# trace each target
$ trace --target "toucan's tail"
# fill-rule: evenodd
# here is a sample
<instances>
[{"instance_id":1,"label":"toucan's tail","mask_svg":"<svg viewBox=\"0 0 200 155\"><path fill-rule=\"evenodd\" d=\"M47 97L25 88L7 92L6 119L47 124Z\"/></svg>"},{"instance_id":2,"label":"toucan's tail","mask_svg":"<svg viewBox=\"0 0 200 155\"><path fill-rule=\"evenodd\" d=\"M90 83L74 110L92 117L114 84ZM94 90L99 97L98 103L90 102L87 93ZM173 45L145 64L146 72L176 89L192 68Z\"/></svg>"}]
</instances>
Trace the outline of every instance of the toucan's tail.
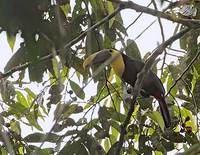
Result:
<instances>
[{"instance_id":1,"label":"toucan's tail","mask_svg":"<svg viewBox=\"0 0 200 155\"><path fill-rule=\"evenodd\" d=\"M171 121L170 116L167 105L165 101L164 97L160 97L162 98L157 99L159 103L160 108L162 116L163 116L163 118L166 128L170 127L171 125Z\"/></svg>"}]
</instances>

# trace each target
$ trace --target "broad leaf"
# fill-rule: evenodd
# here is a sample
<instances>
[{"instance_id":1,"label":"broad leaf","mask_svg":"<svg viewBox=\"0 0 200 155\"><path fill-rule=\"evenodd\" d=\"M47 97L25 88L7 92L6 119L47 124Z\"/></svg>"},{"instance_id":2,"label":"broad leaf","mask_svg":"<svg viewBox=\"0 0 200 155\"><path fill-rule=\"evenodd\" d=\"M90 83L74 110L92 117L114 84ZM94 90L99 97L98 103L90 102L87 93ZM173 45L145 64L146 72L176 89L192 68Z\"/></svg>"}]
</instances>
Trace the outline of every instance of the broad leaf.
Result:
<instances>
[{"instance_id":1,"label":"broad leaf","mask_svg":"<svg viewBox=\"0 0 200 155\"><path fill-rule=\"evenodd\" d=\"M29 105L26 99L22 93L18 91L16 91L17 98L18 102L19 102L24 106L27 108L28 106L29 108Z\"/></svg>"},{"instance_id":2,"label":"broad leaf","mask_svg":"<svg viewBox=\"0 0 200 155\"><path fill-rule=\"evenodd\" d=\"M159 112L155 111L154 111L150 113L146 113L147 117L148 116L157 123L158 123L163 132L164 132L164 130L165 126L164 121L161 114Z\"/></svg>"},{"instance_id":3,"label":"broad leaf","mask_svg":"<svg viewBox=\"0 0 200 155\"><path fill-rule=\"evenodd\" d=\"M37 133L30 134L25 137L24 138L25 141L27 142L36 143L45 141L47 142L51 142L53 143L57 141L60 137L60 136L53 133L47 134L40 133L36 132Z\"/></svg>"},{"instance_id":4,"label":"broad leaf","mask_svg":"<svg viewBox=\"0 0 200 155\"><path fill-rule=\"evenodd\" d=\"M7 33L7 40L10 47L12 51L13 51L13 50L15 43L16 39L16 35L12 34L9 34L7 31L6 35Z\"/></svg>"},{"instance_id":5,"label":"broad leaf","mask_svg":"<svg viewBox=\"0 0 200 155\"><path fill-rule=\"evenodd\" d=\"M141 60L141 57L139 49L135 41L130 39L128 39L126 45L127 43L125 50L127 55L132 58L139 59Z\"/></svg>"},{"instance_id":6,"label":"broad leaf","mask_svg":"<svg viewBox=\"0 0 200 155\"><path fill-rule=\"evenodd\" d=\"M81 99L84 99L85 97L85 92L83 90L78 84L71 80L68 81L70 81L70 85L72 89L76 95L77 96Z\"/></svg>"}]
</instances>

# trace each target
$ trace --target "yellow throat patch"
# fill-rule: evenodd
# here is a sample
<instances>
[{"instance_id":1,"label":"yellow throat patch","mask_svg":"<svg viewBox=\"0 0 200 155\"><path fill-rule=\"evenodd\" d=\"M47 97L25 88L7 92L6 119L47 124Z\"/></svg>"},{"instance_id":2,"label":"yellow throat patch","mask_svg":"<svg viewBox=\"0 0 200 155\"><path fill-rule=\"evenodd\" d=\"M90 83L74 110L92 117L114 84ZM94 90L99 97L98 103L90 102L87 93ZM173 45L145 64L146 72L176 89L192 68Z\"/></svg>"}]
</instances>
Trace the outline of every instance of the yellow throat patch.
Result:
<instances>
[{"instance_id":1,"label":"yellow throat patch","mask_svg":"<svg viewBox=\"0 0 200 155\"><path fill-rule=\"evenodd\" d=\"M111 67L112 67L114 71L117 76L122 77L125 67L124 61L122 56L121 53L113 49L112 52L113 50L112 55L113 61L111 63Z\"/></svg>"}]
</instances>

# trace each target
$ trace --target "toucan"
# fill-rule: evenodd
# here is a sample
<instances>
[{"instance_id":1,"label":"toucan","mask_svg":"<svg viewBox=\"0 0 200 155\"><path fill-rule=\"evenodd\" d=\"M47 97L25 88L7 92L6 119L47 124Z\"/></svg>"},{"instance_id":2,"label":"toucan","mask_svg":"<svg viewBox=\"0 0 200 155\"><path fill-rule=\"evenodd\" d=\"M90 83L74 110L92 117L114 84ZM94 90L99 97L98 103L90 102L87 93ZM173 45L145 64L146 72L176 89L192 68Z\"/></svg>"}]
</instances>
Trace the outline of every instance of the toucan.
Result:
<instances>
[{"instance_id":1,"label":"toucan","mask_svg":"<svg viewBox=\"0 0 200 155\"><path fill-rule=\"evenodd\" d=\"M104 49L91 55L88 58L87 57L83 63L83 67L84 69L92 65L99 64L104 64L108 65L110 64L114 71L117 76L118 76L124 81L129 84L130 84L133 88L137 78L137 74L141 71L145 64L140 60L134 58L130 58L130 57L115 49ZM171 123L170 115L168 109L165 99L165 90L161 81L156 74L154 74L150 69L144 78L142 85L142 92L149 96L154 96L154 97L159 103L161 114L162 114L165 125L167 128L170 127Z\"/></svg>"}]
</instances>

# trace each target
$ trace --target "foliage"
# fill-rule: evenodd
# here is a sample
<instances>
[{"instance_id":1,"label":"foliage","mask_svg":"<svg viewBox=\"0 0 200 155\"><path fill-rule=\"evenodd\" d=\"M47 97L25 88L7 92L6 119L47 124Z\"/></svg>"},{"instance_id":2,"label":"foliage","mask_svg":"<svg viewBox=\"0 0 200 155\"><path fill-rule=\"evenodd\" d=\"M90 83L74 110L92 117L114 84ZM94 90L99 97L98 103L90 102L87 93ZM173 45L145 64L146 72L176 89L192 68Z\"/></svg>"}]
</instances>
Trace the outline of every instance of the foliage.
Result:
<instances>
[{"instance_id":1,"label":"foliage","mask_svg":"<svg viewBox=\"0 0 200 155\"><path fill-rule=\"evenodd\" d=\"M126 90L123 90L126 86L113 72L109 67L105 70L101 72L95 77L90 77L96 71L97 67L84 71L82 65L84 58L91 54L104 48L112 48L120 45L121 50L131 57L142 59L141 53L135 40L128 39L127 27L125 27L120 13L99 27L87 33L86 37L79 40L76 44L66 48L66 44L73 40L74 38L79 37L82 32L113 12L119 6L115 3L110 1L98 0L76 0L76 2L68 0L57 0L53 1L45 0L0 0L0 23L1 31L6 31L8 42L11 49L13 49L17 34L20 34L23 39L19 49L15 52L5 67L5 72L8 72L14 68L31 61L27 71L24 67L14 77L4 78L0 78L1 108L1 112L0 119L1 123L0 150L1 154L30 154L34 152L41 155L56 154L62 155L66 154L70 155L75 154L114 154L120 133L120 126L125 120L129 107ZM166 92L170 91L170 95L166 97L170 105L170 113L172 118L173 128L165 130L162 117L157 106L153 106L153 98L143 98L139 96L137 104L129 125L122 150L124 154L150 154L150 152L157 154L164 154L169 151L181 149L182 152L196 154L200 152L199 147L199 122L198 115L200 107L200 101L199 97L200 87L200 58L197 58L195 62L177 82L177 80L199 51L199 46L198 39L200 30L194 30L179 39L181 50L175 50L171 48L166 49L166 56L175 55L178 57L177 62L162 66L161 71L161 80L166 86ZM175 18L196 19L200 19L200 4L195 1L188 2L198 10L195 16L185 16L180 14L176 14L175 10L187 4L173 3L167 13ZM52 115L52 110L54 120L51 125L52 128L46 133L42 125L41 120L46 123L46 119ZM42 87L40 92L34 90L27 82L27 72L29 78L30 84L34 85L36 81ZM160 71L157 64L161 63L166 64L165 60L158 59L153 69L155 72ZM33 128L34 133L23 134L24 126ZM176 33L185 27L177 25L174 31ZM92 96L86 87L90 87L96 94ZM170 2L168 1L160 0L161 6ZM41 59L50 54L48 59ZM171 87L175 81L176 83L175 87ZM53 144L53 146L45 143L47 142ZM37 143L41 145L34 145Z\"/></svg>"}]
</instances>

